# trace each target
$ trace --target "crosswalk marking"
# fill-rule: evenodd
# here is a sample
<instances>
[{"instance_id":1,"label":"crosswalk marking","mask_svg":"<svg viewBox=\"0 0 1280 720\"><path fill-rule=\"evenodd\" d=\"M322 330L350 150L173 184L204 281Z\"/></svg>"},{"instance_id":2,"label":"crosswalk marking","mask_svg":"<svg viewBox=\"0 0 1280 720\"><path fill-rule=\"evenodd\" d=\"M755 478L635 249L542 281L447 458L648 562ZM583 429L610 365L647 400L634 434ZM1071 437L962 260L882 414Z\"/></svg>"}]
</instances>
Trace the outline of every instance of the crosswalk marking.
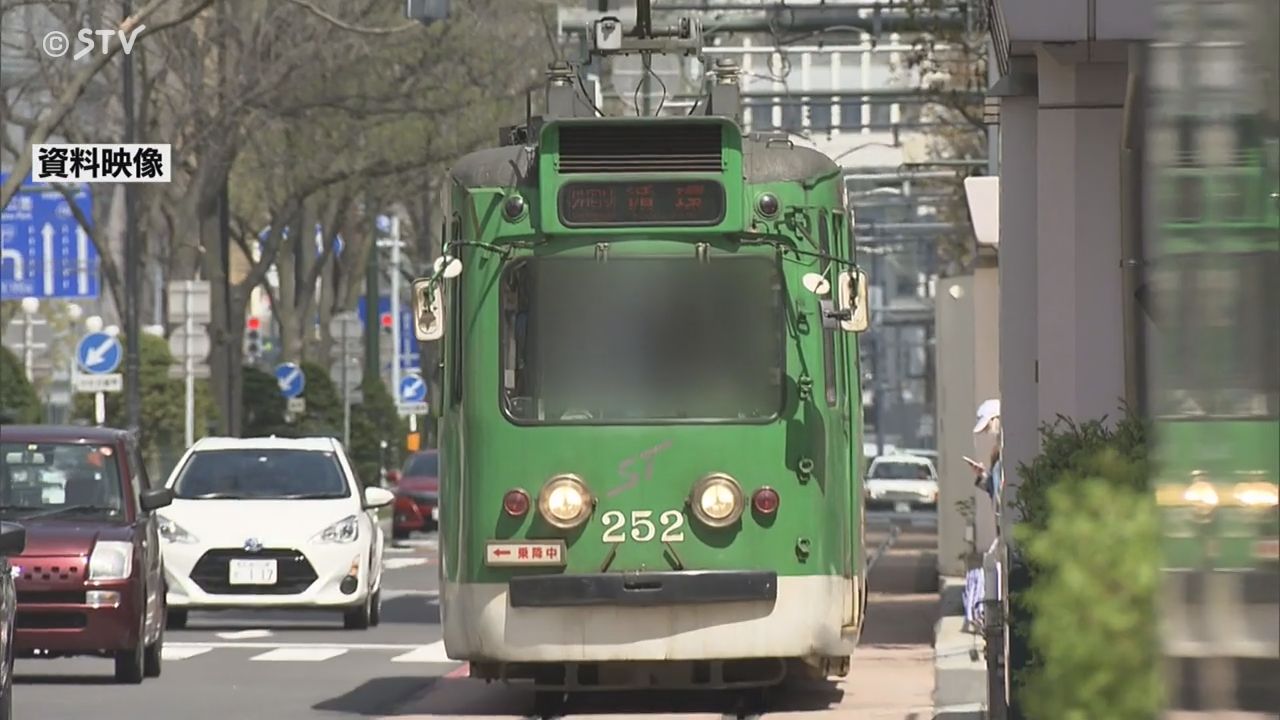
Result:
<instances>
[{"instance_id":1,"label":"crosswalk marking","mask_svg":"<svg viewBox=\"0 0 1280 720\"><path fill-rule=\"evenodd\" d=\"M404 663L447 663L452 662L447 656L443 641L439 641L392 658L391 662Z\"/></svg>"},{"instance_id":2,"label":"crosswalk marking","mask_svg":"<svg viewBox=\"0 0 1280 720\"><path fill-rule=\"evenodd\" d=\"M167 645L162 648L162 659L167 660L182 660L191 658L212 651L213 647L196 645L176 647L172 645Z\"/></svg>"},{"instance_id":3,"label":"crosswalk marking","mask_svg":"<svg viewBox=\"0 0 1280 720\"><path fill-rule=\"evenodd\" d=\"M313 648L287 647L281 647L250 658L254 661L299 662L318 662L328 660L346 653L346 648L335 648L317 647Z\"/></svg>"},{"instance_id":4,"label":"crosswalk marking","mask_svg":"<svg viewBox=\"0 0 1280 720\"><path fill-rule=\"evenodd\" d=\"M217 637L227 640L243 640L270 637L272 632L266 629L249 629L240 631L224 632L217 633Z\"/></svg>"}]
</instances>

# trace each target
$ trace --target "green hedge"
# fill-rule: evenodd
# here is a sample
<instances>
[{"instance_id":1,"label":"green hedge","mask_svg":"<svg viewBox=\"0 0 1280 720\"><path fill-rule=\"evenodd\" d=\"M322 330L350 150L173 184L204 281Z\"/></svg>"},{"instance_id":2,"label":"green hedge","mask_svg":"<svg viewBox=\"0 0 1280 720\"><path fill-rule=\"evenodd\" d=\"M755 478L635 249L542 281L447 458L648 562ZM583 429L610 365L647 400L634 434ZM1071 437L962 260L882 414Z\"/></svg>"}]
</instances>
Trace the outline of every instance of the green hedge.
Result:
<instances>
[{"instance_id":1,"label":"green hedge","mask_svg":"<svg viewBox=\"0 0 1280 720\"><path fill-rule=\"evenodd\" d=\"M26 376L22 361L7 348L0 346L0 422L20 424L39 423L43 417L43 409L38 395Z\"/></svg>"},{"instance_id":2,"label":"green hedge","mask_svg":"<svg viewBox=\"0 0 1280 720\"><path fill-rule=\"evenodd\" d=\"M1030 644L1038 661L1026 672L1020 698L1027 717L1037 720L1095 720L1099 718L1154 720L1159 714L1161 697L1155 602L1158 583L1158 525L1152 495L1136 489L1147 475L1144 463L1124 459L1111 449L1096 457L1094 470L1049 489L1046 524L1041 530L1024 524L1017 535L1036 573L1032 586L1021 598L1031 616Z\"/></svg>"},{"instance_id":3,"label":"green hedge","mask_svg":"<svg viewBox=\"0 0 1280 720\"><path fill-rule=\"evenodd\" d=\"M1010 578L1010 674L1017 705L1033 720L1066 720L1117 717L1139 720L1156 717L1159 705L1155 604L1158 540L1147 469L1147 427L1143 420L1126 409L1120 421L1109 427L1105 419L1078 422L1063 417L1041 428L1042 450L1032 463L1019 465L1020 485L1013 503L1021 518L1015 534L1028 583L1022 588ZM1025 648L1025 658L1012 649Z\"/></svg>"}]
</instances>

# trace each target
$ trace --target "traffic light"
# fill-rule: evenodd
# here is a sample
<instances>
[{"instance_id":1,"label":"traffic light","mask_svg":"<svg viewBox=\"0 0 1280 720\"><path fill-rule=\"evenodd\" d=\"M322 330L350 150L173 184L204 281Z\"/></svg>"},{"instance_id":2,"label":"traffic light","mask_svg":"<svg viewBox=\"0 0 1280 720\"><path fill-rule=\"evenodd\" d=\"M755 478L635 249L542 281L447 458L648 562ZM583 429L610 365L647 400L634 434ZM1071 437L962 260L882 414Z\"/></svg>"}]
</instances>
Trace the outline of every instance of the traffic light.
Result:
<instances>
[{"instance_id":1,"label":"traffic light","mask_svg":"<svg viewBox=\"0 0 1280 720\"><path fill-rule=\"evenodd\" d=\"M392 329L393 319L390 312L386 312L380 314L380 321L381 329L385 332L390 333Z\"/></svg>"},{"instance_id":2,"label":"traffic light","mask_svg":"<svg viewBox=\"0 0 1280 720\"><path fill-rule=\"evenodd\" d=\"M246 336L245 355L251 361L257 360L260 355L262 350L261 333L261 322L259 318L250 316L246 322Z\"/></svg>"}]
</instances>

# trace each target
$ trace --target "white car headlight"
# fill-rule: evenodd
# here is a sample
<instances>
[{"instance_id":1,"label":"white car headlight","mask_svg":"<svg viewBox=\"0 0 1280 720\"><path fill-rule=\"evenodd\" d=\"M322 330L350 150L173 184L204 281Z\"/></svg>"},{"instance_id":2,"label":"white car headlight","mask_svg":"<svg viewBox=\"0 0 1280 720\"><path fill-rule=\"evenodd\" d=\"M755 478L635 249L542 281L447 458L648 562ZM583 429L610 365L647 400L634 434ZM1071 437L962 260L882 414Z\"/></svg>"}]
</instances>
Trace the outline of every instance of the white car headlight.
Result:
<instances>
[{"instance_id":1,"label":"white car headlight","mask_svg":"<svg viewBox=\"0 0 1280 720\"><path fill-rule=\"evenodd\" d=\"M197 537L187 531L175 522L163 516L157 516L159 533L164 542L186 544L194 544L199 542Z\"/></svg>"},{"instance_id":2,"label":"white car headlight","mask_svg":"<svg viewBox=\"0 0 1280 720\"><path fill-rule=\"evenodd\" d=\"M312 538L312 542L325 543L352 543L359 537L359 527L358 516L351 515L328 526Z\"/></svg>"},{"instance_id":3,"label":"white car headlight","mask_svg":"<svg viewBox=\"0 0 1280 720\"><path fill-rule=\"evenodd\" d=\"M98 541L95 545L89 559L89 581L123 580L131 576L133 557L133 543L116 541Z\"/></svg>"}]
</instances>

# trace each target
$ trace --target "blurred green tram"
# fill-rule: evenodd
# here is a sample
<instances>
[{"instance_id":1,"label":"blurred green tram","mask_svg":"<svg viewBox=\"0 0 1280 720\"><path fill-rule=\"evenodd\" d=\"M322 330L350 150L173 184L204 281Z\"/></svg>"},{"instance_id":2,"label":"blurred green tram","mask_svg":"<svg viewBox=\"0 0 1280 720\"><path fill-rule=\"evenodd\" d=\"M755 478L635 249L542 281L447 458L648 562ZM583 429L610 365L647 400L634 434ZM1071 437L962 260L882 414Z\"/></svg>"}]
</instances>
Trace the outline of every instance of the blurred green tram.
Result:
<instances>
[{"instance_id":1,"label":"blurred green tram","mask_svg":"<svg viewBox=\"0 0 1280 720\"><path fill-rule=\"evenodd\" d=\"M1161 515L1164 588L1160 598L1163 648L1167 666L1167 705L1170 710L1209 712L1232 710L1275 713L1280 703L1280 512L1277 501L1280 475L1280 155L1275 4L1269 0L1220 4L1161 1L1164 38L1188 31L1197 41L1157 47L1155 69L1177 66L1179 56L1194 67L1225 47L1239 54L1233 93L1215 97L1189 82L1157 94L1151 137L1157 139L1148 181L1155 192L1148 278L1152 288L1157 332L1153 346L1152 407L1157 439L1153 479ZM1215 12L1217 37L1205 36L1206 16Z\"/></svg>"},{"instance_id":2,"label":"blurred green tram","mask_svg":"<svg viewBox=\"0 0 1280 720\"><path fill-rule=\"evenodd\" d=\"M643 687L759 688L780 682L786 674L844 675L863 623L866 589L858 333L867 327L867 282L854 263L855 245L839 167L827 157L777 136L744 135L730 109L718 115L621 119L564 115L533 119L502 146L468 154L452 167L448 239L432 274L413 284L418 337L442 341L438 401L441 490L441 619L448 657L469 661L473 678L531 681L544 694Z\"/></svg>"}]
</instances>

